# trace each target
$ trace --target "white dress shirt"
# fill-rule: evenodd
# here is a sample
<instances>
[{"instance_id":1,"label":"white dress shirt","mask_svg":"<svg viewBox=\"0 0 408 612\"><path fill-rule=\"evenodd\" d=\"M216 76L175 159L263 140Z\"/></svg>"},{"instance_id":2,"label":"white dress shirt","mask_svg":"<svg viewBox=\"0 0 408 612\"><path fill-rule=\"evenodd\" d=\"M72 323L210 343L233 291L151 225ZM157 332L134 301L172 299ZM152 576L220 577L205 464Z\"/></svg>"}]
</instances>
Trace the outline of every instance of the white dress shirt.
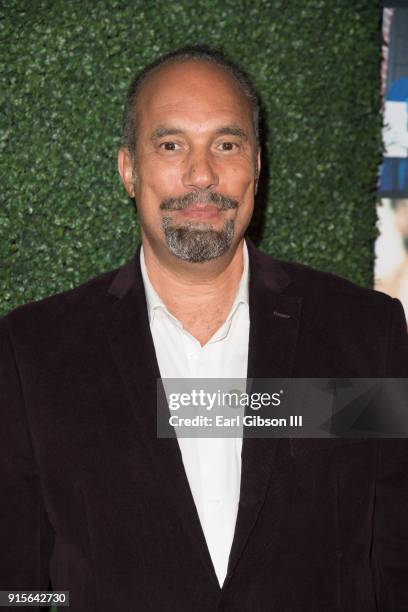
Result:
<instances>
[{"instance_id":1,"label":"white dress shirt","mask_svg":"<svg viewBox=\"0 0 408 612\"><path fill-rule=\"evenodd\" d=\"M143 247L140 252L140 262L147 303L151 331L161 378L235 378L246 379L247 373L249 330L249 305L248 301L249 269L247 246L244 241L243 247L244 267L237 293L229 314L223 324L204 346L185 329L180 321L169 312L150 282L144 258ZM235 528L240 492L242 438L178 438L185 471L217 577L221 587L226 576L229 556Z\"/></svg>"}]
</instances>

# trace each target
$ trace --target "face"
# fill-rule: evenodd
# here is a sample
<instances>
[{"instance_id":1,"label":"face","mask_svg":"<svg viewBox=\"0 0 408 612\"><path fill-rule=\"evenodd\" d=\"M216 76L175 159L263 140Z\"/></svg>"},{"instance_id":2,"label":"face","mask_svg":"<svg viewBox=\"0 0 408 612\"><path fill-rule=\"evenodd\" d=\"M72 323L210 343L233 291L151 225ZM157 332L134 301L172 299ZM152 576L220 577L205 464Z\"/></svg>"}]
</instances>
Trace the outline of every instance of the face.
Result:
<instances>
[{"instance_id":1,"label":"face","mask_svg":"<svg viewBox=\"0 0 408 612\"><path fill-rule=\"evenodd\" d=\"M142 231L142 237L158 255L171 255L193 263L198 263L219 257L235 247L243 236L252 215L259 167L259 153L256 146L250 103L233 78L220 68L207 63L195 60L164 66L151 75L144 84L136 104L137 142L134 164L128 151L122 148L119 153L119 170L124 184L130 196L135 197Z\"/></svg>"}]
</instances>

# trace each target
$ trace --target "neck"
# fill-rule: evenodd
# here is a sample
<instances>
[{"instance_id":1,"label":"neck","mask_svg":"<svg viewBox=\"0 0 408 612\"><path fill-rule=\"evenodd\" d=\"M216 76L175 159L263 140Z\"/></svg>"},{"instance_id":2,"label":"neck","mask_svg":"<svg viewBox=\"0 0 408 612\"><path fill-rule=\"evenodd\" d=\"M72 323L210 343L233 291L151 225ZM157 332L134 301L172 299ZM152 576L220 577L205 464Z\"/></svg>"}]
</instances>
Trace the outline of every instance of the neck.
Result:
<instances>
[{"instance_id":1,"label":"neck","mask_svg":"<svg viewBox=\"0 0 408 612\"><path fill-rule=\"evenodd\" d=\"M194 264L177 259L173 256L162 258L152 249L146 238L143 242L144 256L147 270L151 284L170 312L181 321L185 328L203 343L208 339L214 328L225 320L230 310L242 276L244 262L243 257L243 240L242 238L234 250L223 256L207 262Z\"/></svg>"}]
</instances>

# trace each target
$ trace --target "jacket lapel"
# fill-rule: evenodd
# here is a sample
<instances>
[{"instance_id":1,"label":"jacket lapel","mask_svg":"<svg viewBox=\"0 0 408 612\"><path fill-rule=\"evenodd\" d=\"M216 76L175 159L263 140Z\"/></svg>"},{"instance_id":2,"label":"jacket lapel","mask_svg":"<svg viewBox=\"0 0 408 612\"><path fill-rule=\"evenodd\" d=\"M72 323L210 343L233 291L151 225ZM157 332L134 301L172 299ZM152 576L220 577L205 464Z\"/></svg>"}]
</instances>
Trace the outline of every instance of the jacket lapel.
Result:
<instances>
[{"instance_id":1,"label":"jacket lapel","mask_svg":"<svg viewBox=\"0 0 408 612\"><path fill-rule=\"evenodd\" d=\"M150 329L144 290L140 267L140 246L133 259L118 271L109 289L114 302L103 314L110 347L125 388L133 412L137 434L143 439L162 477L167 497L172 500L183 524L205 567L212 576L215 587L219 586L185 472L177 439L158 439L156 417L156 384L160 374ZM278 262L256 250L253 244L247 239L250 269L249 305L250 311L250 328L248 362L248 378L287 378L291 376L297 339L301 299L284 293L291 280ZM266 494L278 443L278 439L244 438L242 453L242 469L240 499L235 533L229 560L228 572L223 589L227 586L233 572L242 555L255 524Z\"/></svg>"},{"instance_id":2,"label":"jacket lapel","mask_svg":"<svg viewBox=\"0 0 408 612\"><path fill-rule=\"evenodd\" d=\"M250 328L248 362L248 379L259 378L290 378L292 372L298 333L301 303L301 299L284 293L291 281L286 273L278 262L256 250L253 244L247 239L250 267L249 308L250 312ZM242 452L242 465L240 499L234 538L229 560L228 572L225 587L242 555L251 533L255 525L266 495L279 440L275 438L252 438L244 437Z\"/></svg>"},{"instance_id":3,"label":"jacket lapel","mask_svg":"<svg viewBox=\"0 0 408 612\"><path fill-rule=\"evenodd\" d=\"M140 268L140 246L134 258L119 270L109 290L110 294L117 299L108 311L104 313L105 325L110 347L122 379L135 421L137 436L142 438L162 478L166 497L171 500L192 543L195 547L206 569L212 574L215 585L219 587L185 471L177 439L157 439L156 407L157 381L160 375L150 328L144 289Z\"/></svg>"}]
</instances>

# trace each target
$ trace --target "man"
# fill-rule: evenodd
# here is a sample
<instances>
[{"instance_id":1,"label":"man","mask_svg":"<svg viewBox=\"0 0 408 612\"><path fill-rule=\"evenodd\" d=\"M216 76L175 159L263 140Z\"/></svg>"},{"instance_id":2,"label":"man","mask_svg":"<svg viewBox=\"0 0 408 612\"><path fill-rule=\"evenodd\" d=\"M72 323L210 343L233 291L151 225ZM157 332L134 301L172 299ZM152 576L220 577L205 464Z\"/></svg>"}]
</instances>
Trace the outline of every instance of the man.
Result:
<instances>
[{"instance_id":1,"label":"man","mask_svg":"<svg viewBox=\"0 0 408 612\"><path fill-rule=\"evenodd\" d=\"M217 53L193 47L163 58L131 84L125 112L125 142L118 155L119 171L126 190L136 200L142 233L142 247L128 264L60 295L17 309L2 320L0 330L3 519L0 582L2 589L46 589L50 580L54 590L70 590L71 611L266 611L293 612L403 610L408 606L407 512L408 508L408 461L406 440L322 439L246 439L240 440L158 439L156 433L156 380L160 377L406 377L408 350L405 322L399 302L341 279L294 264L279 262L257 251L244 235L252 214L260 166L257 101L245 76Z\"/></svg>"}]
</instances>

